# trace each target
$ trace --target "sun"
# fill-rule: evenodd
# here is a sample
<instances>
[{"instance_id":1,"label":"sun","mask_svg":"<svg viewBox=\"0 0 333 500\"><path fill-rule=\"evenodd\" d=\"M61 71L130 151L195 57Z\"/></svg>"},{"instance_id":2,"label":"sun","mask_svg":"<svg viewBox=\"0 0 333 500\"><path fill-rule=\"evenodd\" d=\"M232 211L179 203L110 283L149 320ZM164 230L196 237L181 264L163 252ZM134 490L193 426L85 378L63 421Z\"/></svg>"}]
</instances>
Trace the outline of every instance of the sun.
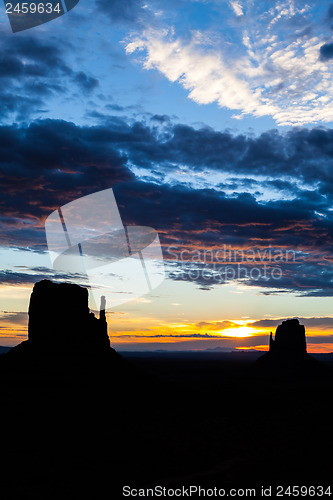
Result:
<instances>
[{"instance_id":1,"label":"sun","mask_svg":"<svg viewBox=\"0 0 333 500\"><path fill-rule=\"evenodd\" d=\"M236 327L223 330L219 332L222 335L228 337L243 338L252 336L255 332L253 328L245 326L238 326L240 327Z\"/></svg>"}]
</instances>

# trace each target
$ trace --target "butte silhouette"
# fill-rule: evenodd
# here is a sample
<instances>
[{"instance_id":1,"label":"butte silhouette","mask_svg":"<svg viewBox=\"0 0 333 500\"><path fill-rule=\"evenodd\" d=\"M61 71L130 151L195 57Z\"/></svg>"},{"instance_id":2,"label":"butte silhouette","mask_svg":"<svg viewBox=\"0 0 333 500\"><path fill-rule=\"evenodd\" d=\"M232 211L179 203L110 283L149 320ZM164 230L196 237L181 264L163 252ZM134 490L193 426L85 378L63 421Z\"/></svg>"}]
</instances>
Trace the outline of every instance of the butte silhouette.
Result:
<instances>
[{"instance_id":1,"label":"butte silhouette","mask_svg":"<svg viewBox=\"0 0 333 500\"><path fill-rule=\"evenodd\" d=\"M88 305L88 290L75 284L62 283L58 284L47 280L42 280L34 285L30 300L29 309L28 340L20 345L26 349L46 347L68 349L101 351L107 351L111 349L107 331L107 325L105 313L105 298L102 296L99 319L90 311Z\"/></svg>"},{"instance_id":2,"label":"butte silhouette","mask_svg":"<svg viewBox=\"0 0 333 500\"><path fill-rule=\"evenodd\" d=\"M118 462L127 464L130 442L123 439L127 429L133 427L133 413L131 405L139 407L142 397L140 390L146 380L141 373L111 348L107 332L107 324L105 314L105 300L101 301L100 317L96 317L88 308L88 290L77 285L66 283L57 284L47 280L42 280L34 285L30 300L29 309L28 339L0 356L0 379L2 390L2 428L6 428L6 435L2 439L2 455L7 458L2 462L1 498L68 499L103 498L101 490L105 482L110 483L110 469L116 478L123 470ZM20 472L11 464L17 460L25 463ZM123 433L114 431L123 428ZM109 491L113 486L106 484Z\"/></svg>"},{"instance_id":3,"label":"butte silhouette","mask_svg":"<svg viewBox=\"0 0 333 500\"><path fill-rule=\"evenodd\" d=\"M325 367L307 353L307 349L305 331L305 327L299 323L299 319L289 319L284 321L277 327L274 339L272 331L270 334L269 351L258 359L254 365L258 373L266 374L275 378L301 378L308 376L317 376L324 373Z\"/></svg>"},{"instance_id":4,"label":"butte silhouette","mask_svg":"<svg viewBox=\"0 0 333 500\"><path fill-rule=\"evenodd\" d=\"M75 284L63 283L58 284L48 280L43 280L35 284L30 299L29 310L28 339L12 349L11 353L17 352L48 351L67 352L71 351L82 352L116 352L111 348L107 330L107 325L105 313L105 298L102 296L99 319L90 311L88 305L88 289Z\"/></svg>"},{"instance_id":5,"label":"butte silhouette","mask_svg":"<svg viewBox=\"0 0 333 500\"><path fill-rule=\"evenodd\" d=\"M54 378L59 374L73 374L93 379L95 375L105 372L115 373L123 369L126 364L122 357L111 347L107 331L107 323L105 313L105 300L102 296L100 313L98 319L88 308L88 289L75 284L65 283L57 283L47 280L42 280L34 285L30 300L29 308L28 339L13 348L1 358L1 367L20 370L27 373L38 372L45 379L44 375L52 373Z\"/></svg>"}]
</instances>

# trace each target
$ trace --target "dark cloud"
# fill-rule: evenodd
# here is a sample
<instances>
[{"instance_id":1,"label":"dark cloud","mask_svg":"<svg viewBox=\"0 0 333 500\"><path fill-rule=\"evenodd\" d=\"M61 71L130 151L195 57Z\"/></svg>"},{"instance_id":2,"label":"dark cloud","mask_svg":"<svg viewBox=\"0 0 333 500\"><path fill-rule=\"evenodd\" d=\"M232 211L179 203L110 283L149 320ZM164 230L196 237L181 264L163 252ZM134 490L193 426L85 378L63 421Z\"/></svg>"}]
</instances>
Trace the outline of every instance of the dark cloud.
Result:
<instances>
[{"instance_id":1,"label":"dark cloud","mask_svg":"<svg viewBox=\"0 0 333 500\"><path fill-rule=\"evenodd\" d=\"M122 112L125 111L125 108L122 106L115 104L109 104L105 106L105 108L111 110L112 112L114 111L118 112Z\"/></svg>"},{"instance_id":2,"label":"dark cloud","mask_svg":"<svg viewBox=\"0 0 333 500\"><path fill-rule=\"evenodd\" d=\"M41 42L30 36L23 36L18 38L10 38L10 51L3 50L0 60L1 74L1 78L14 77L40 77L44 76L49 77L51 73L53 77L58 76L71 75L72 71L68 65L64 62L62 52L60 47L46 42ZM2 43L2 49L6 49L6 40L4 39Z\"/></svg>"},{"instance_id":3,"label":"dark cloud","mask_svg":"<svg viewBox=\"0 0 333 500\"><path fill-rule=\"evenodd\" d=\"M47 109L48 105L47 97L60 94L64 96L76 91L91 92L99 85L97 80L81 71L74 71L65 61L66 54L65 47L61 41L54 45L48 41L40 41L30 36L21 36L17 38L10 37L10 45L7 38L3 38L0 44L1 55L0 60L0 79L2 83L0 93L0 97L2 104L0 114L1 118L13 117L18 121L25 120L32 115L39 114Z\"/></svg>"},{"instance_id":4,"label":"dark cloud","mask_svg":"<svg viewBox=\"0 0 333 500\"><path fill-rule=\"evenodd\" d=\"M75 75L74 80L81 88L84 92L90 92L96 88L99 84L98 80L85 74L84 72L80 71Z\"/></svg>"},{"instance_id":5,"label":"dark cloud","mask_svg":"<svg viewBox=\"0 0 333 500\"><path fill-rule=\"evenodd\" d=\"M310 183L318 182L324 187L332 190L330 168L333 157L333 130L318 127L313 129L294 129L283 135L274 130L266 132L256 137L241 135L235 136L228 132L219 132L207 127L198 129L185 125L173 123L163 118L163 128L160 121L156 127L150 126L143 122L136 122L130 125L124 120L104 122L118 147L125 148L132 163L161 177L171 172L178 172L187 168L189 175L193 172L218 171L233 174L242 175L244 183L248 176L261 175L285 181L293 179Z\"/></svg>"},{"instance_id":6,"label":"dark cloud","mask_svg":"<svg viewBox=\"0 0 333 500\"><path fill-rule=\"evenodd\" d=\"M150 120L154 122L154 121L158 123L164 124L166 123L170 123L171 121L169 116L167 115L160 115L156 114L152 116Z\"/></svg>"},{"instance_id":7,"label":"dark cloud","mask_svg":"<svg viewBox=\"0 0 333 500\"><path fill-rule=\"evenodd\" d=\"M0 223L3 243L45 249L44 220L54 209L81 196L113 186L124 223L154 227L159 232L166 260L173 261L167 250L170 245L185 249L221 249L226 244L239 251L269 247L294 251L298 254L296 262L278 262L284 274L277 280L251 274L245 283L252 286L261 286L263 293L282 292L290 290L309 295L332 295L333 219L331 208L333 143L333 131L329 129L294 129L286 134L270 131L255 137L219 132L209 128L196 129L182 125L176 125L166 117L141 122L108 116L100 125L89 127L58 120L41 120L33 122L28 126L4 126L0 128L0 187L2 191ZM189 173L201 173L199 179L205 179L205 172L228 173L229 179L209 188L164 181L171 172L179 172L185 165ZM202 265L190 262L176 263L173 279L183 279L184 273L201 271ZM216 280L216 272L212 276L200 274L194 281L204 289L228 281L223 279ZM263 190L271 194L275 190L274 199L257 199L256 193L250 194L248 189ZM131 164L148 173L144 181L135 177L130 169ZM244 262L245 271L251 272L254 263ZM269 271L275 266L274 261L269 263ZM157 179L151 183L152 175Z\"/></svg>"},{"instance_id":8,"label":"dark cloud","mask_svg":"<svg viewBox=\"0 0 333 500\"><path fill-rule=\"evenodd\" d=\"M322 329L329 328L333 328L333 317L316 317L308 318L298 317L299 322L305 326L309 327ZM279 324L288 319L294 319L292 318L280 318L275 320L268 319L264 319L251 323L251 327L266 328L276 328Z\"/></svg>"},{"instance_id":9,"label":"dark cloud","mask_svg":"<svg viewBox=\"0 0 333 500\"><path fill-rule=\"evenodd\" d=\"M273 295L293 292L297 296L312 296L316 297L323 296L333 296L333 272L332 265L328 264L324 267L319 258L317 263L310 264L305 261L301 264L294 265L285 263L271 264L273 263L256 263L251 265L247 263L235 264L232 262L228 262L221 264L213 264L209 263L205 264L178 262L167 264L167 276L174 281L189 281L196 285L201 289L209 290L214 287L223 285L232 282L237 282L243 285L248 286L259 287L262 295Z\"/></svg>"},{"instance_id":10,"label":"dark cloud","mask_svg":"<svg viewBox=\"0 0 333 500\"><path fill-rule=\"evenodd\" d=\"M44 92L38 96L34 96L20 95L0 90L1 109L0 113L0 117L4 118L12 115L15 116L18 121L24 120L28 117L33 113L43 114L47 111L44 101L41 97L46 94Z\"/></svg>"},{"instance_id":11,"label":"dark cloud","mask_svg":"<svg viewBox=\"0 0 333 500\"><path fill-rule=\"evenodd\" d=\"M138 182L134 182L116 186L116 193L124 206L123 215L131 224L138 220L143 224L149 225L149 221L162 231L173 226L172 238L166 240L170 244L184 243L189 238L188 242L197 247L213 244L219 245L228 244L248 247L249 241L254 245L263 241L293 248L306 242L308 247L324 246L332 244L331 238L327 238L328 232L332 230L330 221L315 219L313 211L319 207L317 200L310 203L308 199L287 201L283 200L263 203L258 203L254 196L244 193L230 197L213 189L194 189L181 185L160 185ZM325 234L326 240L321 239ZM138 200L142 200L139 206Z\"/></svg>"},{"instance_id":12,"label":"dark cloud","mask_svg":"<svg viewBox=\"0 0 333 500\"><path fill-rule=\"evenodd\" d=\"M328 60L333 59L333 43L326 43L320 47L320 56L321 60L325 61Z\"/></svg>"},{"instance_id":13,"label":"dark cloud","mask_svg":"<svg viewBox=\"0 0 333 500\"><path fill-rule=\"evenodd\" d=\"M44 279L49 279L55 282L66 282L75 283L89 288L89 282L80 275L73 273L71 274L61 273L49 268L41 267L33 267L29 269L29 273L23 270L19 271L15 271L8 269L4 270L0 270L0 278L2 285L32 285Z\"/></svg>"},{"instance_id":14,"label":"dark cloud","mask_svg":"<svg viewBox=\"0 0 333 500\"><path fill-rule=\"evenodd\" d=\"M67 131L74 128L91 140L106 144L115 151L123 151L131 164L146 170L148 177L154 175L162 181L170 173L183 171L189 175L194 172L199 173L204 176L205 172L219 172L229 174L228 182L217 184L218 190L244 188L244 193L251 187L257 187L259 191L265 187L268 191L273 187L279 191L286 191L296 198L301 197L316 203L319 212L325 208L325 196L333 192L331 165L333 158L333 130L321 128L309 129L294 129L284 135L273 130L254 137L239 135L235 136L228 132L219 132L207 127L199 129L184 125L175 124L165 116L153 116L152 126L143 121L132 122L124 118L103 116L101 125L94 127L78 127L67 122L61 122L61 126ZM49 121L40 123L40 134L43 127L48 130L52 127L60 129L59 124ZM268 177L267 181L259 181L253 177L258 175ZM302 193L299 189L299 183L308 184L309 188L302 186ZM67 139L63 133L61 138Z\"/></svg>"},{"instance_id":15,"label":"dark cloud","mask_svg":"<svg viewBox=\"0 0 333 500\"><path fill-rule=\"evenodd\" d=\"M182 186L155 185L146 183L133 182L119 185L115 187L116 198L122 207L122 216L125 223L153 226L158 230L168 266L169 277L177 281L191 281L200 287L206 289L236 280L248 286L261 287L263 294L280 293L294 291L297 295L318 296L333 296L332 235L332 220L318 220L312 215L318 204L318 200L299 200L258 203L251 195L241 194L231 198L212 189L195 190ZM232 248L232 256L223 258L223 247ZM210 249L220 254L213 264L209 254ZM260 254L253 260L251 256L253 251ZM208 256L204 256L204 250L208 250ZM195 252L199 253L199 260Z\"/></svg>"},{"instance_id":16,"label":"dark cloud","mask_svg":"<svg viewBox=\"0 0 333 500\"><path fill-rule=\"evenodd\" d=\"M96 3L99 11L104 15L108 16L113 22L118 23L126 23L126 24L140 21L150 17L150 13L145 4L143 0L97 0Z\"/></svg>"},{"instance_id":17,"label":"dark cloud","mask_svg":"<svg viewBox=\"0 0 333 500\"><path fill-rule=\"evenodd\" d=\"M0 224L3 228L3 243L18 245L45 244L43 221L54 209L73 199L92 192L107 188L120 181L131 179L133 176L126 167L126 157L114 149L107 137L103 137L103 131L99 134L98 129L80 128L69 122L45 120L35 122L26 127L10 126L0 127L0 187L2 194L0 204L2 212Z\"/></svg>"}]
</instances>

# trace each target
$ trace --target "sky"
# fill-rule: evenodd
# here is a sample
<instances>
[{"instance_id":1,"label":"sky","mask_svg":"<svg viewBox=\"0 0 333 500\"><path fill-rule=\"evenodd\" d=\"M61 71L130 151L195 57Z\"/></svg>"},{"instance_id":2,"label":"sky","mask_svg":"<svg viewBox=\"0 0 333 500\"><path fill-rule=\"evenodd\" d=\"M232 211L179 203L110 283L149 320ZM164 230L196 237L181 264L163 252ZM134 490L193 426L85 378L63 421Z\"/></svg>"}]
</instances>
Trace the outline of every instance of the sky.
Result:
<instances>
[{"instance_id":1,"label":"sky","mask_svg":"<svg viewBox=\"0 0 333 500\"><path fill-rule=\"evenodd\" d=\"M296 317L305 325L309 352L333 352L333 225L332 179L333 141L333 3L321 1L183 0L158 1L122 0L81 0L70 12L45 24L13 34L3 5L0 10L0 117L0 180L1 184L0 245L0 345L13 346L27 338L27 312L33 284L42 279L73 282L88 286L85 277L69 270L53 270L45 236L45 220L55 209L84 196L112 187L124 225L152 227L158 232L163 253L165 280L151 292L107 310L110 341L118 350L254 349L267 350L269 334L285 319Z\"/></svg>"}]
</instances>

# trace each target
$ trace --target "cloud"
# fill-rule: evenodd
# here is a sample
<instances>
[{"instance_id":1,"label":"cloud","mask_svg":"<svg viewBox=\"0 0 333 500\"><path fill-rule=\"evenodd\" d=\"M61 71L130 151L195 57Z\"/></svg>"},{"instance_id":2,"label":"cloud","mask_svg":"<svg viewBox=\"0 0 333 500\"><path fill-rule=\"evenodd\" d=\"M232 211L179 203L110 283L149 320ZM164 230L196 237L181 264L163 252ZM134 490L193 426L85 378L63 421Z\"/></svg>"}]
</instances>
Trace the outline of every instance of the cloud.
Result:
<instances>
[{"instance_id":1,"label":"cloud","mask_svg":"<svg viewBox=\"0 0 333 500\"><path fill-rule=\"evenodd\" d=\"M58 120L39 120L23 126L0 126L0 186L2 190L0 225L2 244L31 247L42 251L46 249L44 220L55 208L86 194L113 187L124 223L154 227L159 233L172 280L190 279L205 289L228 281L232 274L250 286L260 286L263 293L283 293L287 290L314 296L331 296L333 288L332 253L333 217L331 200L333 188L331 172L333 131L329 129L294 129L285 134L269 131L257 136L233 135L229 132L219 132L207 127L201 129L174 123L166 116L150 121L134 121L110 116L103 118L102 124L91 127ZM236 261L219 262L214 270L212 263L200 262L180 258L181 251L221 250L227 245L240 256L245 254L239 276ZM281 252L291 251L295 253L295 261L250 262L246 258L246 251L264 252L269 247ZM277 280L271 273L278 267L282 274ZM175 260L169 251L169 246L177 252ZM264 264L270 276L264 273Z\"/></svg>"},{"instance_id":2,"label":"cloud","mask_svg":"<svg viewBox=\"0 0 333 500\"><path fill-rule=\"evenodd\" d=\"M300 323L307 327L322 329L333 329L333 317L314 317L310 318L298 317ZM276 319L264 319L249 323L249 326L256 328L275 328L284 321L288 319L294 319L292 318L280 318ZM325 339L326 342L326 336Z\"/></svg>"},{"instance_id":3,"label":"cloud","mask_svg":"<svg viewBox=\"0 0 333 500\"><path fill-rule=\"evenodd\" d=\"M322 265L318 255L318 262L311 264L304 262L295 266L284 263L275 264L234 264L233 262L206 264L175 262L171 266L166 262L169 278L175 281L187 281L197 285L201 289L206 290L229 283L237 283L243 286L252 286L260 289L260 294L267 295L274 295L288 293L293 293L297 296L310 297L333 296L333 273L332 264Z\"/></svg>"},{"instance_id":4,"label":"cloud","mask_svg":"<svg viewBox=\"0 0 333 500\"><path fill-rule=\"evenodd\" d=\"M321 58L323 61L333 59L333 43L326 43L320 47L320 54Z\"/></svg>"},{"instance_id":5,"label":"cloud","mask_svg":"<svg viewBox=\"0 0 333 500\"><path fill-rule=\"evenodd\" d=\"M194 339L198 338L203 339L217 339L230 338L228 337L223 337L223 335L215 334L217 335L205 333L196 333L184 334L180 333L174 334L159 334L139 335L130 333L130 334L117 335L117 338L128 338L126 337L135 338L141 338L139 339L146 338L144 339L151 338L172 338L177 339L177 338L181 339L185 338Z\"/></svg>"},{"instance_id":6,"label":"cloud","mask_svg":"<svg viewBox=\"0 0 333 500\"><path fill-rule=\"evenodd\" d=\"M240 325L235 324L234 322L228 321L224 320L226 321L221 321L211 322L203 321L196 324L197 328L204 329L210 331L224 330L232 328L236 328Z\"/></svg>"},{"instance_id":7,"label":"cloud","mask_svg":"<svg viewBox=\"0 0 333 500\"><path fill-rule=\"evenodd\" d=\"M134 177L125 165L126 157L113 148L108 137L108 130L96 128L82 127L59 120L42 120L20 127L16 125L0 127L0 185L3 195L0 204L2 212L0 219L0 228L2 225L2 240L4 244L25 245L45 245L43 221L54 209L82 195L110 187L117 182L127 180Z\"/></svg>"},{"instance_id":8,"label":"cloud","mask_svg":"<svg viewBox=\"0 0 333 500\"><path fill-rule=\"evenodd\" d=\"M0 43L1 54L0 59L0 79L2 83L0 94L2 104L0 115L3 120L7 118L22 121L32 116L39 115L47 111L51 99L56 96L66 96L77 91L84 92L92 92L98 85L98 80L81 71L74 71L65 60L65 51L61 50L61 43L54 44L49 41L41 41L31 36L21 36L17 38L10 38L10 44L5 36Z\"/></svg>"},{"instance_id":9,"label":"cloud","mask_svg":"<svg viewBox=\"0 0 333 500\"><path fill-rule=\"evenodd\" d=\"M2 285L32 285L35 283L44 279L49 279L55 282L66 282L75 283L89 288L89 282L80 275L73 273L62 273L49 268L41 267L43 268L36 267L32 267L27 270L15 271L9 269L1 270L0 273L0 277Z\"/></svg>"},{"instance_id":10,"label":"cloud","mask_svg":"<svg viewBox=\"0 0 333 500\"><path fill-rule=\"evenodd\" d=\"M235 1L230 1L230 4L233 10L237 17L238 16L242 16L244 15L242 6L241 5L239 1L233 0Z\"/></svg>"},{"instance_id":11,"label":"cloud","mask_svg":"<svg viewBox=\"0 0 333 500\"><path fill-rule=\"evenodd\" d=\"M256 136L234 135L227 131L217 131L209 127L197 128L179 123L175 123L167 116L152 117L152 123L143 120L133 122L124 118L108 117L104 115L101 126L88 128L96 137L100 134L114 149L124 151L131 167L139 178L144 176L151 181L185 184L194 188L215 188L228 194L239 192L252 193L257 199L260 191L267 190L271 201L278 198L293 199L301 195L313 198L319 209L321 204L320 195L327 195L332 188L328 173L333 156L333 130L321 127L310 129L294 129L284 134L271 130Z\"/></svg>"},{"instance_id":12,"label":"cloud","mask_svg":"<svg viewBox=\"0 0 333 500\"><path fill-rule=\"evenodd\" d=\"M163 33L151 31L145 33L143 37L130 42L126 47L127 54L131 54L138 50L147 52L147 56L144 60L144 69L157 69L165 75L172 82L178 81L189 93L189 98L200 104L210 104L216 101L222 107L226 107L248 113L252 113L259 117L268 114L263 110L259 100L251 91L247 82L239 78L223 60L219 54L206 54L197 47L195 42L185 44L176 39L172 40L168 32Z\"/></svg>"},{"instance_id":13,"label":"cloud","mask_svg":"<svg viewBox=\"0 0 333 500\"><path fill-rule=\"evenodd\" d=\"M6 326L15 325L19 324L25 326L27 325L28 317L28 313L26 312L18 312L0 311L0 318L1 324Z\"/></svg>"},{"instance_id":14,"label":"cloud","mask_svg":"<svg viewBox=\"0 0 333 500\"><path fill-rule=\"evenodd\" d=\"M136 23L150 18L150 12L146 4L141 0L97 0L96 3L99 12L109 17L114 23L131 24Z\"/></svg>"},{"instance_id":15,"label":"cloud","mask_svg":"<svg viewBox=\"0 0 333 500\"><path fill-rule=\"evenodd\" d=\"M64 61L61 51L56 45L39 41L31 36L22 36L16 39L11 38L10 45L10 53L3 50L0 62L2 70L1 73L1 78L16 77L49 77L50 73L54 76L72 75L72 71ZM5 38L2 42L2 48L5 48L7 41Z\"/></svg>"},{"instance_id":16,"label":"cloud","mask_svg":"<svg viewBox=\"0 0 333 500\"><path fill-rule=\"evenodd\" d=\"M234 136L228 132L218 132L209 128L197 129L172 122L163 117L163 128L156 128L144 122L129 122L123 119L110 117L103 125L93 127L81 126L58 120L39 120L27 126L3 126L0 130L0 184L4 192L2 220L14 228L29 231L31 222L46 215L56 207L82 195L135 178L130 169L136 172L137 181L118 189L119 193L127 197L123 212L130 220L139 215L136 206L142 192L147 199L142 205L142 217L148 219L152 217L157 224L165 227L173 221L188 220L188 232L206 221L206 232L200 235L201 242L212 242L223 226L224 235L233 234L232 243L267 239L268 233L280 244L298 245L308 240L308 246L325 245L325 234L331 226L330 196L333 188L329 170L333 155L332 145L333 133L330 129L294 130L286 134L270 131L256 137ZM263 199L262 192L266 190L270 195ZM146 210L152 203L156 211ZM187 216L189 209L192 214L192 223ZM169 214L164 209L164 204L169 206ZM132 200L125 195L131 192ZM272 199L272 187L276 190ZM217 183L220 174L221 182Z\"/></svg>"},{"instance_id":17,"label":"cloud","mask_svg":"<svg viewBox=\"0 0 333 500\"><path fill-rule=\"evenodd\" d=\"M236 118L251 115L257 117L270 116L280 125L302 125L308 123L330 122L333 118L333 92L330 83L333 71L319 59L318 55L325 39L322 25L316 22L309 5L297 5L293 2L280 2L268 10L255 4L248 5L245 17L240 1L231 1L230 6L239 19L246 18L246 23L239 22L233 30L224 18L226 25L226 40L219 32L193 30L189 33L171 26L148 27L139 33L130 35L126 48L127 54L132 55L137 54L145 70L158 70L170 81L179 84L187 90L189 98L201 105L216 103L221 107L237 111ZM223 10L223 17L229 15Z\"/></svg>"},{"instance_id":18,"label":"cloud","mask_svg":"<svg viewBox=\"0 0 333 500\"><path fill-rule=\"evenodd\" d=\"M90 76L81 71L75 75L74 80L81 88L82 90L86 92L90 92L96 88L99 84L99 83L97 79Z\"/></svg>"}]
</instances>

